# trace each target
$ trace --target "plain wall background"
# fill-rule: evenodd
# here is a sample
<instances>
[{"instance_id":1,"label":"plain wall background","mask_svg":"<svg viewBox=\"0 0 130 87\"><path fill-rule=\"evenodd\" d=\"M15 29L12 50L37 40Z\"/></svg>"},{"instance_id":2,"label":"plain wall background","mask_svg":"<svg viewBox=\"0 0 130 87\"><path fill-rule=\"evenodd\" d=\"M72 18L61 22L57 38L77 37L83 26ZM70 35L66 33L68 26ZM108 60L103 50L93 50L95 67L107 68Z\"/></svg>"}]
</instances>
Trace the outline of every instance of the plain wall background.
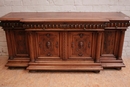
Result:
<instances>
[{"instance_id":1,"label":"plain wall background","mask_svg":"<svg viewBox=\"0 0 130 87\"><path fill-rule=\"evenodd\" d=\"M0 17L10 12L122 12L127 15L130 16L130 0L0 0ZM130 27L126 32L124 44L123 51L123 58L127 58L130 57ZM0 55L8 55L6 40L5 34L1 27L0 28Z\"/></svg>"}]
</instances>

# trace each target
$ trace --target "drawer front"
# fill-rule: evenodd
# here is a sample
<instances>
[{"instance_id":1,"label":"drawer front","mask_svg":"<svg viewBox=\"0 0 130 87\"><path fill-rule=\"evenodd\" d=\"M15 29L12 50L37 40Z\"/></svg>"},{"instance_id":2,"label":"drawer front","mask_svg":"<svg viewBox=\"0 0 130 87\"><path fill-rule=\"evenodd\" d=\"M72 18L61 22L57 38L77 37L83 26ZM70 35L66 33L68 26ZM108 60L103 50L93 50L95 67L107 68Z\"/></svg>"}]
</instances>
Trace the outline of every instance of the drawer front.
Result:
<instances>
[{"instance_id":1,"label":"drawer front","mask_svg":"<svg viewBox=\"0 0 130 87\"><path fill-rule=\"evenodd\" d=\"M92 32L70 32L69 35L69 46L70 50L69 54L69 58L90 58L91 56L92 51L91 53L92 43Z\"/></svg>"},{"instance_id":2,"label":"drawer front","mask_svg":"<svg viewBox=\"0 0 130 87\"><path fill-rule=\"evenodd\" d=\"M59 38L60 33L58 32L37 32L37 41L38 39L37 43L36 47L37 46L38 55L39 59L40 57L43 58L60 58L60 53L59 55L60 49L60 36Z\"/></svg>"}]
</instances>

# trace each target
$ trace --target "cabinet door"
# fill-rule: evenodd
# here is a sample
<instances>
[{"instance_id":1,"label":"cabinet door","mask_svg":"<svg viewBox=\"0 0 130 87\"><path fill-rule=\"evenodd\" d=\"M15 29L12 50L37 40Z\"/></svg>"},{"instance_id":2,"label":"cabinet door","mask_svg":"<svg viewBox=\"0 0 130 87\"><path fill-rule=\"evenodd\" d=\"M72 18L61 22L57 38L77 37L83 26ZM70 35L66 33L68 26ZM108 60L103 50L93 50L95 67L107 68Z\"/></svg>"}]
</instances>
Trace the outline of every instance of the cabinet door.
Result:
<instances>
[{"instance_id":1,"label":"cabinet door","mask_svg":"<svg viewBox=\"0 0 130 87\"><path fill-rule=\"evenodd\" d=\"M115 57L117 54L118 50L119 46L118 48L119 44L119 35L120 37L119 32L112 30L108 30L104 32L102 42L102 47L101 56L111 56Z\"/></svg>"},{"instance_id":2,"label":"cabinet door","mask_svg":"<svg viewBox=\"0 0 130 87\"><path fill-rule=\"evenodd\" d=\"M25 31L21 31L18 30L14 31L13 30L13 35L12 33L13 37L11 42L13 43L13 48L11 49L14 49L14 53L15 57L28 57L29 56L28 53L28 48L27 39Z\"/></svg>"},{"instance_id":3,"label":"cabinet door","mask_svg":"<svg viewBox=\"0 0 130 87\"><path fill-rule=\"evenodd\" d=\"M37 45L35 46L39 46L37 48L38 54L38 58L60 58L60 36L59 38L60 33L58 32L37 32Z\"/></svg>"},{"instance_id":4,"label":"cabinet door","mask_svg":"<svg viewBox=\"0 0 130 87\"><path fill-rule=\"evenodd\" d=\"M69 42L69 50L70 48L69 53L69 58L80 58L78 59L85 58L90 58L92 55L91 49L92 51L91 47L92 49L92 32L69 32L69 38L68 36Z\"/></svg>"}]
</instances>

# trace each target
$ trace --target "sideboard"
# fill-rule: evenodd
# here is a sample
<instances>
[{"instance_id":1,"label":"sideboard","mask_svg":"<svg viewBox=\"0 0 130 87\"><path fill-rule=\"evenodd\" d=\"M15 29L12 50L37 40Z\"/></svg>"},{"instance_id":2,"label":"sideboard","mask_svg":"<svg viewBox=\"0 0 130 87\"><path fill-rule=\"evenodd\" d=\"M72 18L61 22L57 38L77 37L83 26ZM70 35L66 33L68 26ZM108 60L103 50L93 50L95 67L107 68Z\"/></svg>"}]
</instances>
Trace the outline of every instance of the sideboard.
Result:
<instances>
[{"instance_id":1,"label":"sideboard","mask_svg":"<svg viewBox=\"0 0 130 87\"><path fill-rule=\"evenodd\" d=\"M125 33L125 32L130 24L130 22L129 24L130 18L124 14L120 12L11 12L0 18L0 24L4 30L5 31L8 49L8 52L9 56L7 64L4 66L11 67L26 67L26 69L30 71L35 70L47 70L76 71L90 71L101 72L99 71L105 68L111 68L120 69L125 66L122 59L122 52Z\"/></svg>"}]
</instances>

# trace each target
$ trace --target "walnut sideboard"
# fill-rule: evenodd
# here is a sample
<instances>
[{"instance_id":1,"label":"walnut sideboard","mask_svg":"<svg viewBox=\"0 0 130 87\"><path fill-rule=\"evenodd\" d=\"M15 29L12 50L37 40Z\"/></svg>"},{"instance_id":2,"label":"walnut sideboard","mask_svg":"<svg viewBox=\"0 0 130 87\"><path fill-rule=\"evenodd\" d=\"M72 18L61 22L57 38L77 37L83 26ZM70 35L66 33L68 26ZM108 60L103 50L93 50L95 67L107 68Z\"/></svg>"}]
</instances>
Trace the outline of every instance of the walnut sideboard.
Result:
<instances>
[{"instance_id":1,"label":"walnut sideboard","mask_svg":"<svg viewBox=\"0 0 130 87\"><path fill-rule=\"evenodd\" d=\"M27 70L61 70L66 71L64 70L84 71L93 71L98 72L103 69L106 68L113 68L120 69L125 66L122 59L122 52L125 32L127 28L130 24L129 22L130 18L122 13L120 12L12 12L0 18L0 24L4 30L5 31L8 49L9 57L8 61L6 65L8 67L26 67Z\"/></svg>"}]
</instances>

